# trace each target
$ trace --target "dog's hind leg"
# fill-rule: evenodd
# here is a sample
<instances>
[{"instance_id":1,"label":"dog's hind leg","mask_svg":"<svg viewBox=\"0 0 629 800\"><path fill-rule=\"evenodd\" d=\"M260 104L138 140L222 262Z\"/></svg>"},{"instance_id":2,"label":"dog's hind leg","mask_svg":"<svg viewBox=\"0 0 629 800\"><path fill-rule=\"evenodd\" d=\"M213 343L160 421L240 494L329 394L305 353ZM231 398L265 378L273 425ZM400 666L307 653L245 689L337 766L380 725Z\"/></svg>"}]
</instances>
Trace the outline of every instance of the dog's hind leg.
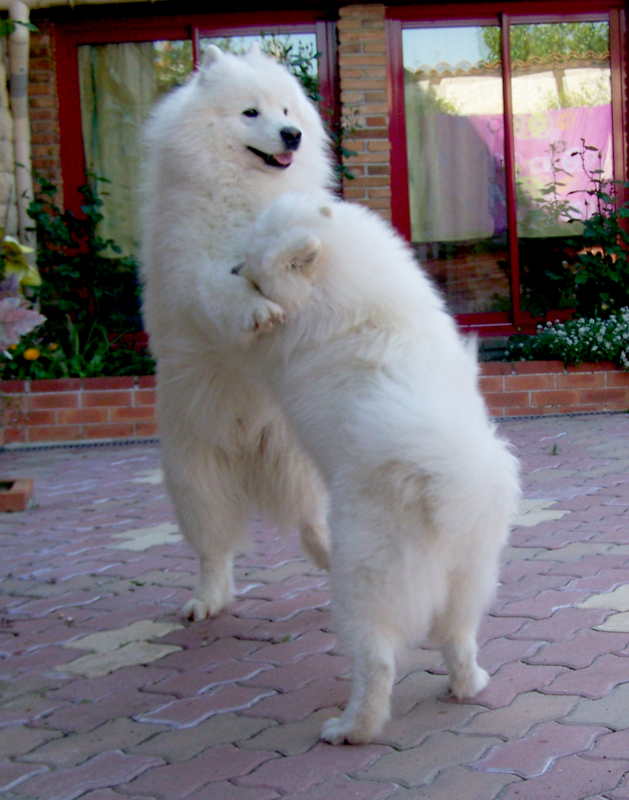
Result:
<instances>
[{"instance_id":1,"label":"dog's hind leg","mask_svg":"<svg viewBox=\"0 0 629 800\"><path fill-rule=\"evenodd\" d=\"M400 574L400 555L387 541L386 535L391 521L369 502L357 503L348 495L340 508L336 507L331 515L333 544L332 561L332 601L341 649L351 658L353 677L351 697L342 717L328 720L322 728L322 738L332 744L369 742L378 734L390 716L390 699L395 676L395 655L401 639L398 611L399 586L396 576Z\"/></svg>"},{"instance_id":2,"label":"dog's hind leg","mask_svg":"<svg viewBox=\"0 0 629 800\"><path fill-rule=\"evenodd\" d=\"M327 720L322 729L321 738L332 744L369 742L379 733L390 715L390 698L395 675L395 643L376 631L363 630L362 641L358 641L359 636L348 646L354 651L352 660L353 678L351 697L346 709L340 717Z\"/></svg>"},{"instance_id":3,"label":"dog's hind leg","mask_svg":"<svg viewBox=\"0 0 629 800\"><path fill-rule=\"evenodd\" d=\"M261 439L255 470L251 470L251 474L256 476L257 485L248 488L250 495L259 497L259 505L277 522L285 527L298 526L303 549L316 566L326 570L330 569L330 539L327 524L328 501L325 486L313 462L304 453L283 419L278 417L265 427Z\"/></svg>"},{"instance_id":4,"label":"dog's hind leg","mask_svg":"<svg viewBox=\"0 0 629 800\"><path fill-rule=\"evenodd\" d=\"M240 488L235 484L234 470L227 464L222 465L212 450L190 449L176 455L166 448L163 460L170 495L175 507L181 531L199 558L200 570L193 596L184 606L181 612L183 618L198 621L214 616L231 603L234 594L233 571L234 549L246 533L245 508ZM185 473L180 467L185 463Z\"/></svg>"},{"instance_id":5,"label":"dog's hind leg","mask_svg":"<svg viewBox=\"0 0 629 800\"><path fill-rule=\"evenodd\" d=\"M477 664L477 632L484 612L494 594L496 581L495 555L485 553L486 560L484 564L480 564L480 559L469 558L468 570L456 572L450 579L450 588L446 606L433 627L433 632L441 644L441 648L448 671L452 693L459 699L473 697L485 688L489 680L488 673Z\"/></svg>"}]
</instances>

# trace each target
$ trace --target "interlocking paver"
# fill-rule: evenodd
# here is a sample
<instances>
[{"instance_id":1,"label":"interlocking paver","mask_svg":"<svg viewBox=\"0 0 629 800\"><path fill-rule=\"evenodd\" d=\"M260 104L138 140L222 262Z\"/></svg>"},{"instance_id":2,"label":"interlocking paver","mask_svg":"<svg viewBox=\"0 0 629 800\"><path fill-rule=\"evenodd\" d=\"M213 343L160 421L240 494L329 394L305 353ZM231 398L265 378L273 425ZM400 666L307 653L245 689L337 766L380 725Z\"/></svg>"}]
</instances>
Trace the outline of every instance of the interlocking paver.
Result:
<instances>
[{"instance_id":1,"label":"interlocking paver","mask_svg":"<svg viewBox=\"0 0 629 800\"><path fill-rule=\"evenodd\" d=\"M60 769L28 780L20 786L20 793L42 800L73 800L83 794L89 789L102 788L129 781L151 768L161 763L159 759L140 756L129 756L119 751L110 751L93 757L80 766L66 769Z\"/></svg>"},{"instance_id":2,"label":"interlocking paver","mask_svg":"<svg viewBox=\"0 0 629 800\"><path fill-rule=\"evenodd\" d=\"M629 767L626 762L586 759L579 756L569 756L559 760L543 775L521 782L511 784L505 791L500 800L538 800L550 798L554 800L574 800L574 798L590 798L599 793L606 795L617 786Z\"/></svg>"},{"instance_id":3,"label":"interlocking paver","mask_svg":"<svg viewBox=\"0 0 629 800\"><path fill-rule=\"evenodd\" d=\"M374 744L351 748L334 748L323 743L319 743L307 753L293 756L289 762L281 758L270 760L247 775L236 780L237 785L275 789L281 794L304 792L334 775L341 775L354 772L368 765L384 753L384 748Z\"/></svg>"},{"instance_id":4,"label":"interlocking paver","mask_svg":"<svg viewBox=\"0 0 629 800\"><path fill-rule=\"evenodd\" d=\"M356 772L356 777L374 780L388 780L406 787L414 787L431 782L438 773L447 767L467 765L476 761L493 745L499 743L495 738L480 736L466 737L447 731L435 734L423 742L421 746L398 752L394 751L384 755L368 768Z\"/></svg>"},{"instance_id":5,"label":"interlocking paver","mask_svg":"<svg viewBox=\"0 0 629 800\"><path fill-rule=\"evenodd\" d=\"M553 762L562 757L586 751L591 747L596 738L605 733L605 729L588 726L564 725L553 720L536 726L522 739L496 745L481 759L474 764L475 769L490 772L508 772L527 779L541 775L546 772ZM613 747L607 749L615 751Z\"/></svg>"},{"instance_id":6,"label":"interlocking paver","mask_svg":"<svg viewBox=\"0 0 629 800\"><path fill-rule=\"evenodd\" d=\"M180 800L186 798L196 790L209 784L246 775L264 762L275 758L273 754L247 750L240 750L229 744L209 749L185 762L158 766L130 783L120 786L125 792L143 794L161 800Z\"/></svg>"},{"instance_id":7,"label":"interlocking paver","mask_svg":"<svg viewBox=\"0 0 629 800\"><path fill-rule=\"evenodd\" d=\"M196 564L192 552L176 532L173 512L160 480L157 448L151 444L3 452L0 463L35 479L37 506L21 514L0 515L0 564L4 565L0 604L0 791L32 800L180 800L541 800L629 800L629 630L624 629L629 573L629 417L620 414L503 421L500 426L522 460L526 511L504 554L498 594L479 632L479 661L493 676L480 697L457 703L448 692L443 658L430 642L401 656L392 699L392 717L374 745L334 748L318 741L321 724L344 707L350 692L348 660L338 652L329 605L328 578L302 558L296 535L280 536L270 524L251 523L252 547L236 559L237 599L219 618L183 626L177 614L195 583ZM106 674L71 672L85 655L100 663ZM151 650L155 660L143 665L145 647L164 647L173 652ZM140 540L127 532L144 530L165 535ZM98 651L103 635L110 637L106 654ZM114 638L138 630L132 642ZM555 441L561 452L549 455Z\"/></svg>"},{"instance_id":8,"label":"interlocking paver","mask_svg":"<svg viewBox=\"0 0 629 800\"><path fill-rule=\"evenodd\" d=\"M545 696L537 691L521 693L515 698L509 706L493 710L486 710L474 716L472 720L465 726L465 732L499 736L507 741L519 740L537 723L549 720L564 719L579 702L576 698L569 696Z\"/></svg>"}]
</instances>

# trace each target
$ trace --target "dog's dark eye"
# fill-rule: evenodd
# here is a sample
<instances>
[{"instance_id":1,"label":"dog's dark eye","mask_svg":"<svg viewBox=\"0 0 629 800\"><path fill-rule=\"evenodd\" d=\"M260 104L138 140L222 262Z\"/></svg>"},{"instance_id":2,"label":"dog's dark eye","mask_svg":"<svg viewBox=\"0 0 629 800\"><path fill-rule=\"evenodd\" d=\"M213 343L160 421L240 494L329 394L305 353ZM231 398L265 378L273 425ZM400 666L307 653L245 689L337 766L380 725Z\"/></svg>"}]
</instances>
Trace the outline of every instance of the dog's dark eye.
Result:
<instances>
[{"instance_id":1,"label":"dog's dark eye","mask_svg":"<svg viewBox=\"0 0 629 800\"><path fill-rule=\"evenodd\" d=\"M288 116L288 110L289 109L285 108L283 110L284 115L287 116Z\"/></svg>"},{"instance_id":2,"label":"dog's dark eye","mask_svg":"<svg viewBox=\"0 0 629 800\"><path fill-rule=\"evenodd\" d=\"M259 114L258 110L254 108L250 108L243 111L243 115L247 117L252 118L257 117Z\"/></svg>"}]
</instances>

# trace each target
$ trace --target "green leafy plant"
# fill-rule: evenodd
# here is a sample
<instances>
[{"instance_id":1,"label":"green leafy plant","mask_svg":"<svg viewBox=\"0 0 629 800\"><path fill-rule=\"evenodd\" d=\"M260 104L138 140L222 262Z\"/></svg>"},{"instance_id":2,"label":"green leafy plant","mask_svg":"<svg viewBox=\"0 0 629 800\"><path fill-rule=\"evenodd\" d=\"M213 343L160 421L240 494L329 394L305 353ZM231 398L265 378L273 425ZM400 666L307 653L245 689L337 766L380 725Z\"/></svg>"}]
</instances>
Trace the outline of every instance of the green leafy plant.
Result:
<instances>
[{"instance_id":1,"label":"green leafy plant","mask_svg":"<svg viewBox=\"0 0 629 800\"><path fill-rule=\"evenodd\" d=\"M96 194L96 186L106 182L92 176L93 184L81 188L84 200L81 217L60 209L54 202L56 187L37 174L40 190L29 209L37 237L37 260L42 285L32 287L32 298L47 321L41 332L27 335L2 363L2 377L29 378L85 377L100 375L149 374L154 371L154 363L141 347L123 345L123 338L141 331L137 266L135 259L118 255L120 251L115 242L98 235L102 201Z\"/></svg>"},{"instance_id":2,"label":"green leafy plant","mask_svg":"<svg viewBox=\"0 0 629 800\"><path fill-rule=\"evenodd\" d=\"M583 231L579 240L581 248L576 255L573 277L577 310L578 314L605 316L629 305L629 235L626 222L629 218L629 203L622 198L629 188L629 182L610 181L605 179L602 167L602 153L596 148L586 144L583 138L581 149L571 154L580 157L582 168L590 182L590 188L583 191L588 195L586 220L570 219L583 224ZM597 152L597 165L594 169L587 166L586 159L588 152Z\"/></svg>"},{"instance_id":3,"label":"green leafy plant","mask_svg":"<svg viewBox=\"0 0 629 800\"><path fill-rule=\"evenodd\" d=\"M510 338L506 350L505 359L510 361L525 360L561 360L567 365L586 362L595 363L606 361L612 362L622 369L629 371L629 307L624 307L606 318L595 317L570 320L564 323L556 322L538 326L537 334L533 336L518 335Z\"/></svg>"}]
</instances>

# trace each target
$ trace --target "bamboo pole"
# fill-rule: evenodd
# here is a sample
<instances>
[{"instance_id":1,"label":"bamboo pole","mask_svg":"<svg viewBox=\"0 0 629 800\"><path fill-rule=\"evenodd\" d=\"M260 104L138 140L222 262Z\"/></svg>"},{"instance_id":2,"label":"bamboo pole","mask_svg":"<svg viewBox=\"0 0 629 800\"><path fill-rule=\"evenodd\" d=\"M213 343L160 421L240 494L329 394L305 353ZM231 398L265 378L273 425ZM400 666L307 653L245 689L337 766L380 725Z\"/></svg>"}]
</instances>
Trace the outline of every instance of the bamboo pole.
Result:
<instances>
[{"instance_id":1,"label":"bamboo pole","mask_svg":"<svg viewBox=\"0 0 629 800\"><path fill-rule=\"evenodd\" d=\"M9 11L9 18L16 23L14 30L9 37L9 64L10 70L9 93L14 132L15 181L17 200L19 238L22 243L35 247L34 232L26 230L33 225L26 211L33 198L31 138L28 102L28 78L30 35L28 25L30 18L30 7L21 0L11 0Z\"/></svg>"}]
</instances>

